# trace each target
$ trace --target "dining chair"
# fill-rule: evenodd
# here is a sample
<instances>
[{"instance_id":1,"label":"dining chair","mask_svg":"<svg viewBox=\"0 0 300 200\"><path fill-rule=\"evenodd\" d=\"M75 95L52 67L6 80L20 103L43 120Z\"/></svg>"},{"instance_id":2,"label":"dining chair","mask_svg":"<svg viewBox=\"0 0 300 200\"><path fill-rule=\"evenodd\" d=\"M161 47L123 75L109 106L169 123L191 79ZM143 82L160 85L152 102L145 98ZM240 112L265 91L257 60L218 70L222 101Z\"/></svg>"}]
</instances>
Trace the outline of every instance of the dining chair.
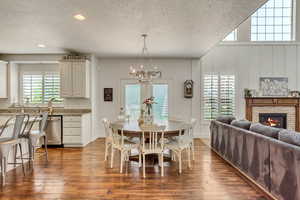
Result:
<instances>
[{"instance_id":1,"label":"dining chair","mask_svg":"<svg viewBox=\"0 0 300 200\"><path fill-rule=\"evenodd\" d=\"M105 156L104 160L106 161L108 157L108 149L112 146L113 140L112 132L110 127L110 123L107 118L103 118L102 121L104 127L105 133Z\"/></svg>"},{"instance_id":2,"label":"dining chair","mask_svg":"<svg viewBox=\"0 0 300 200\"><path fill-rule=\"evenodd\" d=\"M21 114L23 115L17 115L8 119L4 125L0 130L0 153L1 167L2 185L5 185L5 181L9 154L12 149L15 148L14 150L17 151L18 146L20 150L20 157L21 155L23 173L25 174L24 168L22 147L21 146L21 141L19 138L20 133L21 133L25 117L25 115ZM1 137L5 131L9 136L10 137ZM15 163L11 163L9 164L13 164Z\"/></svg>"},{"instance_id":3,"label":"dining chair","mask_svg":"<svg viewBox=\"0 0 300 200\"><path fill-rule=\"evenodd\" d=\"M171 140L167 143L165 144L165 148L171 150L172 154L173 155L178 159L179 167L179 172L181 175L182 171L182 155L183 151L187 151L188 157L188 166L190 169L191 165L191 148L192 140L189 133L191 128L191 124L189 123L185 123L181 125L179 133L179 136L176 137L176 139Z\"/></svg>"},{"instance_id":4,"label":"dining chair","mask_svg":"<svg viewBox=\"0 0 300 200\"><path fill-rule=\"evenodd\" d=\"M147 154L157 154L158 156L159 161L159 165L161 168L161 176L164 176L164 131L166 127L167 126L159 126L154 124L152 125L143 125L141 126L142 134L142 143L140 147L140 155L142 155L143 176L144 178L146 177L146 173L145 169L146 165L146 160L145 158Z\"/></svg>"},{"instance_id":5,"label":"dining chair","mask_svg":"<svg viewBox=\"0 0 300 200\"><path fill-rule=\"evenodd\" d=\"M30 160L34 160L35 156L36 149L40 147L40 139L43 138L44 152L45 158L48 163L48 148L47 150L48 140L47 135L45 131L46 131L48 118L49 114L48 112L43 112L39 121L39 126L38 130L33 130L31 129L33 124L32 124L30 129L28 133L24 133L24 135L27 135L28 141L29 152L29 156ZM35 118L35 121L32 123L35 123L36 122L38 118Z\"/></svg>"},{"instance_id":6,"label":"dining chair","mask_svg":"<svg viewBox=\"0 0 300 200\"><path fill-rule=\"evenodd\" d=\"M120 173L123 173L123 164L125 161L129 161L129 158L131 150L136 149L138 149L139 145L139 143L136 143L126 139L126 136L124 136L123 125L118 123L110 123L110 127L112 132L112 136L111 153L111 168L113 168L114 154L114 150L118 150L120 153Z\"/></svg>"}]
</instances>

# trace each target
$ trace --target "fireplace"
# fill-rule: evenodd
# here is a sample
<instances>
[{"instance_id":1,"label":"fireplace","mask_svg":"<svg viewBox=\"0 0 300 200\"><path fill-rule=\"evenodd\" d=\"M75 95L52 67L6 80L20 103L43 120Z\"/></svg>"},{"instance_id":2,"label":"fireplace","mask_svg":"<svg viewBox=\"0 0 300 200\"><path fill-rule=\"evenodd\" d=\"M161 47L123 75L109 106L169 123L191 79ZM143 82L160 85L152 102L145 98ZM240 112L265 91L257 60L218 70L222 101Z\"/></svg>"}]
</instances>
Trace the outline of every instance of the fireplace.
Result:
<instances>
[{"instance_id":1,"label":"fireplace","mask_svg":"<svg viewBox=\"0 0 300 200\"><path fill-rule=\"evenodd\" d=\"M259 122L265 125L274 127L278 128L282 128L286 129L287 127L287 114L285 113L259 113Z\"/></svg>"}]
</instances>

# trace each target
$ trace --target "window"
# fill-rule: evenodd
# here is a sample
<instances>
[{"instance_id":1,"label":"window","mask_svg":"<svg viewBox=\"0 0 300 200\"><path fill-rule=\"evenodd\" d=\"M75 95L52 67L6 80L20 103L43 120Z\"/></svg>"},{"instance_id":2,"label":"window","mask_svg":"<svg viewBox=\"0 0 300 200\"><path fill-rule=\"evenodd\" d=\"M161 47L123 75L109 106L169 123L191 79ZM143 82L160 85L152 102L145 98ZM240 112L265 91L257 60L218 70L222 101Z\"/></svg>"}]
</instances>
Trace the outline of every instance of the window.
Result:
<instances>
[{"instance_id":1,"label":"window","mask_svg":"<svg viewBox=\"0 0 300 200\"><path fill-rule=\"evenodd\" d=\"M251 20L251 41L288 41L293 39L292 29L293 19L292 17L293 13L293 0L269 0L265 5L260 8L252 15Z\"/></svg>"},{"instance_id":2,"label":"window","mask_svg":"<svg viewBox=\"0 0 300 200\"><path fill-rule=\"evenodd\" d=\"M143 86L139 84L128 82L124 82L124 91L123 89L124 94L123 97L124 107L127 115L130 115L130 119L132 120L136 120L140 117L140 113L141 109L145 109L145 106L143 105L143 101L148 98L152 96L156 98L155 99L156 104L153 104L153 115L155 120L159 121L163 121L168 119L168 108L169 110L168 97L169 89L167 83L155 83L151 85Z\"/></svg>"},{"instance_id":3,"label":"window","mask_svg":"<svg viewBox=\"0 0 300 200\"><path fill-rule=\"evenodd\" d=\"M235 75L204 75L203 92L203 100L204 106L203 104L204 112L203 110L205 120L211 120L215 119L219 115L234 115L235 111Z\"/></svg>"},{"instance_id":4,"label":"window","mask_svg":"<svg viewBox=\"0 0 300 200\"><path fill-rule=\"evenodd\" d=\"M154 104L153 108L153 112L154 118L161 121L169 119L168 118L168 85L166 84L153 84L152 89L153 97L155 97L155 102L158 104Z\"/></svg>"},{"instance_id":5,"label":"window","mask_svg":"<svg viewBox=\"0 0 300 200\"><path fill-rule=\"evenodd\" d=\"M125 85L125 110L127 115L130 115L130 118L136 120L138 119L140 115L141 105L141 86L138 84L129 84Z\"/></svg>"},{"instance_id":6,"label":"window","mask_svg":"<svg viewBox=\"0 0 300 200\"><path fill-rule=\"evenodd\" d=\"M63 101L60 97L60 77L59 73L54 72L51 72L47 73L34 73L26 74L28 73L23 74L22 84L23 92L23 103L36 104L44 104L48 102L51 98L55 98L54 103L60 103Z\"/></svg>"},{"instance_id":7,"label":"window","mask_svg":"<svg viewBox=\"0 0 300 200\"><path fill-rule=\"evenodd\" d=\"M236 41L237 39L237 29L236 29L233 31L224 38L223 41Z\"/></svg>"}]
</instances>

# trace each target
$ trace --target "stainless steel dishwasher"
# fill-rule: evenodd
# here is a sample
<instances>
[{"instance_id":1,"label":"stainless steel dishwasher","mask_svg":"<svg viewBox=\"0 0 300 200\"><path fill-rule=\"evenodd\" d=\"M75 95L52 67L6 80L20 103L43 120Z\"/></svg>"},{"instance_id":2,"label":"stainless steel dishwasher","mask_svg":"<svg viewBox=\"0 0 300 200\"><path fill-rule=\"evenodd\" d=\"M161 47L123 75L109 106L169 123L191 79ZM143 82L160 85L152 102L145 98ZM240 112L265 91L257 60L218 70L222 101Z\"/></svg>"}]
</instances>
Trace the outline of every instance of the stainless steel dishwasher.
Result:
<instances>
[{"instance_id":1,"label":"stainless steel dishwasher","mask_svg":"<svg viewBox=\"0 0 300 200\"><path fill-rule=\"evenodd\" d=\"M61 115L49 115L47 123L48 123L47 125L46 132L45 130L48 140L48 146L51 147L63 147L63 116Z\"/></svg>"}]
</instances>

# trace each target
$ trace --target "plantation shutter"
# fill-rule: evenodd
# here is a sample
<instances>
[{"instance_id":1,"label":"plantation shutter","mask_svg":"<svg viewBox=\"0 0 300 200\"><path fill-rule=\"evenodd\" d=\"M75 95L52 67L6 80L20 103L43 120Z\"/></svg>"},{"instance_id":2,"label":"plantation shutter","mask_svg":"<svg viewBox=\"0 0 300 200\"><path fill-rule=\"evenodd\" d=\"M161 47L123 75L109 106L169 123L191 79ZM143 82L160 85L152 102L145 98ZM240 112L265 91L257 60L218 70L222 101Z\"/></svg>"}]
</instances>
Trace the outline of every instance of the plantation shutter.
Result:
<instances>
[{"instance_id":1,"label":"plantation shutter","mask_svg":"<svg viewBox=\"0 0 300 200\"><path fill-rule=\"evenodd\" d=\"M39 74L24 74L23 77L23 102L27 103L27 99L28 99L28 103L39 104L43 102L43 75Z\"/></svg>"},{"instance_id":2,"label":"plantation shutter","mask_svg":"<svg viewBox=\"0 0 300 200\"><path fill-rule=\"evenodd\" d=\"M235 115L235 75L204 75L203 92L203 103L204 101L203 110L203 115L204 120L211 120L215 119L219 115Z\"/></svg>"},{"instance_id":3,"label":"plantation shutter","mask_svg":"<svg viewBox=\"0 0 300 200\"><path fill-rule=\"evenodd\" d=\"M222 115L234 115L235 111L235 79L234 75L221 75L220 78L220 95L219 99L220 103L219 106L220 112L218 112Z\"/></svg>"},{"instance_id":4,"label":"plantation shutter","mask_svg":"<svg viewBox=\"0 0 300 200\"><path fill-rule=\"evenodd\" d=\"M51 98L55 98L55 101L53 102L62 102L62 100L60 97L60 77L59 73L46 73L44 77L44 103L47 103Z\"/></svg>"},{"instance_id":5,"label":"plantation shutter","mask_svg":"<svg viewBox=\"0 0 300 200\"><path fill-rule=\"evenodd\" d=\"M216 118L218 114L218 90L219 79L218 75L205 75L204 78L204 89L203 93L204 103L204 119L207 120L211 120Z\"/></svg>"}]
</instances>

